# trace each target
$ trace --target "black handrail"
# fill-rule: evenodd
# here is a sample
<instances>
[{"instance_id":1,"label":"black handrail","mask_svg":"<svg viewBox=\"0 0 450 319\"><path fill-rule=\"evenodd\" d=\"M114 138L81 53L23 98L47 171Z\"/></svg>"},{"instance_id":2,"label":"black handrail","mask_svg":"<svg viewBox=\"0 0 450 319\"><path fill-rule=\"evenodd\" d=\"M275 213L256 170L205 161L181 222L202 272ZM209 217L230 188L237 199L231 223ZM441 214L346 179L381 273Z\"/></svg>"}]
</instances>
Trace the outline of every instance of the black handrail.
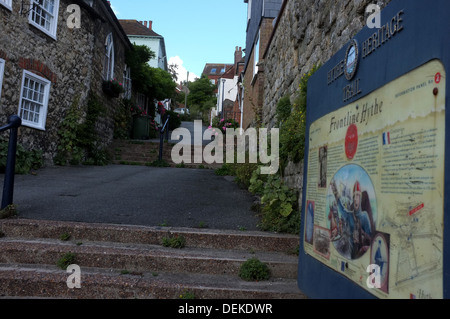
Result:
<instances>
[{"instance_id":1,"label":"black handrail","mask_svg":"<svg viewBox=\"0 0 450 319\"><path fill-rule=\"evenodd\" d=\"M8 148L7 161L4 180L2 200L1 206L1 210L5 209L8 206L13 204L14 181L15 175L16 154L17 146L18 128L22 125L22 121L20 117L16 115L11 115L8 120L8 124L0 128L0 133L10 129L10 134Z\"/></svg>"},{"instance_id":2,"label":"black handrail","mask_svg":"<svg viewBox=\"0 0 450 319\"><path fill-rule=\"evenodd\" d=\"M165 123L163 127L160 132L160 140L159 157L159 161L162 161L164 136L164 133L166 133L167 140L168 139L169 127L169 123L170 115L168 115Z\"/></svg>"}]
</instances>

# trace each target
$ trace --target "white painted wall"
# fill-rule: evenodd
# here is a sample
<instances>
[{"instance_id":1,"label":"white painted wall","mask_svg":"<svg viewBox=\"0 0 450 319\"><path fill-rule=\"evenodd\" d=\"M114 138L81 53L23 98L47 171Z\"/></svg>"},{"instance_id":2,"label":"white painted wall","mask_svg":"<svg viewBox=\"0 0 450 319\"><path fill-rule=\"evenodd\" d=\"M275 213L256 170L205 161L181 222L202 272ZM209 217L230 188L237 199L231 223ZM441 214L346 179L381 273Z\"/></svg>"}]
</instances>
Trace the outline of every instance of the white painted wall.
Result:
<instances>
[{"instance_id":1,"label":"white painted wall","mask_svg":"<svg viewBox=\"0 0 450 319\"><path fill-rule=\"evenodd\" d=\"M167 59L167 57L164 57L160 38L139 37L137 36L129 36L129 39L131 43L135 43L137 45L145 45L148 47L155 53L156 57L153 59L149 61L149 65L154 68L160 68L164 70L165 68L165 63L164 59Z\"/></svg>"},{"instance_id":2,"label":"white painted wall","mask_svg":"<svg viewBox=\"0 0 450 319\"><path fill-rule=\"evenodd\" d=\"M222 112L223 103L222 102L228 99L232 101L236 101L237 95L237 87L238 77L236 76L232 79L219 79L218 88L217 110L217 112ZM222 81L224 80L226 81L223 85Z\"/></svg>"}]
</instances>

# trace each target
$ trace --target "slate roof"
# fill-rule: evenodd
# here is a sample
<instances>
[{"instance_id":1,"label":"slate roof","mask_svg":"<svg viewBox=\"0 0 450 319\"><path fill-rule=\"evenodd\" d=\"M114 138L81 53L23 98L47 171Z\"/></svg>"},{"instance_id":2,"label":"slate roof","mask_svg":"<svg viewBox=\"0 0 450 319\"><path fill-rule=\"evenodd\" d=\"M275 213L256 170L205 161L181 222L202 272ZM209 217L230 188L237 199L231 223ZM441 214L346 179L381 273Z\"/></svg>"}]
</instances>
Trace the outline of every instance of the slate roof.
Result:
<instances>
[{"instance_id":1,"label":"slate roof","mask_svg":"<svg viewBox=\"0 0 450 319\"><path fill-rule=\"evenodd\" d=\"M206 64L202 73L206 75L223 75L229 68L233 66L233 64L215 64L209 63L207 64ZM225 72L221 71L225 68ZM215 72L211 72L213 71L214 68L215 70Z\"/></svg>"},{"instance_id":2,"label":"slate roof","mask_svg":"<svg viewBox=\"0 0 450 319\"><path fill-rule=\"evenodd\" d=\"M139 36L159 37L163 37L162 36L158 34L148 27L144 26L143 24L136 20L119 20L120 23L125 32L128 36L134 36L132 35Z\"/></svg>"}]
</instances>

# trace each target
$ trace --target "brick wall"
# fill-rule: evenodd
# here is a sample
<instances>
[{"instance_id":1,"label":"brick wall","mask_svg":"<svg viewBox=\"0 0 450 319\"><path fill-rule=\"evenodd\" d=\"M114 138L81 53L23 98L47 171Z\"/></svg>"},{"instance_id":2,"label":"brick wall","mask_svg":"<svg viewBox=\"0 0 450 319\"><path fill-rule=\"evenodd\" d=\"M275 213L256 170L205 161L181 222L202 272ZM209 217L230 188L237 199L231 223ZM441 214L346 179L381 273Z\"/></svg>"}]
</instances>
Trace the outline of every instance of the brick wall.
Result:
<instances>
[{"instance_id":1,"label":"brick wall","mask_svg":"<svg viewBox=\"0 0 450 319\"><path fill-rule=\"evenodd\" d=\"M245 93L244 98L243 125L243 129L250 127L260 126L262 117L262 110L264 99L263 93L265 77L265 65L263 55L273 29L273 19L262 19L259 33L260 37L258 72L254 77L254 61L255 55L253 51L247 62L247 66L245 71L244 80Z\"/></svg>"}]
</instances>

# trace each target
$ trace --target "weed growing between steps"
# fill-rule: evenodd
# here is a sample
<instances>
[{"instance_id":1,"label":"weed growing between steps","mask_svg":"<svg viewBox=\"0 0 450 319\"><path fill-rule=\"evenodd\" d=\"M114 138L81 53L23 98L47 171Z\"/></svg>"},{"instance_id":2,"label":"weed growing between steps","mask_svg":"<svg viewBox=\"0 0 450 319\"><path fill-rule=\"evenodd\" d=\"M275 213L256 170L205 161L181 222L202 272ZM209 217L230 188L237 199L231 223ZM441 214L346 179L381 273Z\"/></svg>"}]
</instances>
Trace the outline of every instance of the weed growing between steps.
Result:
<instances>
[{"instance_id":1,"label":"weed growing between steps","mask_svg":"<svg viewBox=\"0 0 450 319\"><path fill-rule=\"evenodd\" d=\"M257 259L258 258L253 257L248 260L242 264L240 270L239 275L243 280L250 281L259 281L268 280L270 277L270 270L266 264Z\"/></svg>"},{"instance_id":2,"label":"weed growing between steps","mask_svg":"<svg viewBox=\"0 0 450 319\"><path fill-rule=\"evenodd\" d=\"M163 237L162 240L162 244L164 247L168 247L180 249L184 247L185 247L185 243L186 241L184 237L176 235L177 236L171 236Z\"/></svg>"},{"instance_id":3,"label":"weed growing between steps","mask_svg":"<svg viewBox=\"0 0 450 319\"><path fill-rule=\"evenodd\" d=\"M18 213L17 210L17 206L13 204L11 205L9 205L2 210L0 210L0 219L5 219L12 218L16 217Z\"/></svg>"},{"instance_id":4,"label":"weed growing between steps","mask_svg":"<svg viewBox=\"0 0 450 319\"><path fill-rule=\"evenodd\" d=\"M71 236L69 233L65 233L61 234L59 238L61 239L59 240L66 241L70 240Z\"/></svg>"},{"instance_id":5,"label":"weed growing between steps","mask_svg":"<svg viewBox=\"0 0 450 319\"><path fill-rule=\"evenodd\" d=\"M66 270L69 265L74 264L75 264L76 254L70 252L65 254L57 261L57 266L60 268L64 270Z\"/></svg>"},{"instance_id":6,"label":"weed growing between steps","mask_svg":"<svg viewBox=\"0 0 450 319\"><path fill-rule=\"evenodd\" d=\"M195 297L194 293L191 292L186 290L187 291L182 292L179 296L179 299L195 299Z\"/></svg>"}]
</instances>

